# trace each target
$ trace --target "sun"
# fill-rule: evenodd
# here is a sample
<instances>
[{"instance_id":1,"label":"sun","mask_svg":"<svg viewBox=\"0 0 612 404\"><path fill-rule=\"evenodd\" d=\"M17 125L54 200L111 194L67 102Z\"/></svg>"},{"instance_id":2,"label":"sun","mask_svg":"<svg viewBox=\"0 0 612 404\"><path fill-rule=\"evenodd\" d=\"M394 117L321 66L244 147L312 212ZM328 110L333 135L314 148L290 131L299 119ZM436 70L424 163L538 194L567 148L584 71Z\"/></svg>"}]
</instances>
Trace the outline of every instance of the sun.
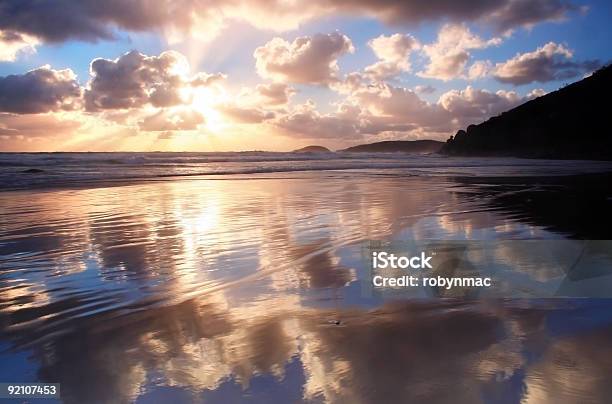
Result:
<instances>
[{"instance_id":1,"label":"sun","mask_svg":"<svg viewBox=\"0 0 612 404\"><path fill-rule=\"evenodd\" d=\"M218 86L216 87L201 87L193 90L191 106L195 110L201 113L204 117L206 127L213 132L220 132L229 124L216 107L227 101L228 97L225 91L222 87Z\"/></svg>"}]
</instances>

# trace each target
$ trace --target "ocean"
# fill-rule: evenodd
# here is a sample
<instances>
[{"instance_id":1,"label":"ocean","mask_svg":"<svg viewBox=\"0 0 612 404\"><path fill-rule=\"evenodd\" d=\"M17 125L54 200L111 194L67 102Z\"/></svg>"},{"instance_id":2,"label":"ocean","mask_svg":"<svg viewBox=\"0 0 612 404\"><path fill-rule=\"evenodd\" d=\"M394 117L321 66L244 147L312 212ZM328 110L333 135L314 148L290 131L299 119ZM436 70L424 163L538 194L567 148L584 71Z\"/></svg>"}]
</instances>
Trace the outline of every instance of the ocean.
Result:
<instances>
[{"instance_id":1,"label":"ocean","mask_svg":"<svg viewBox=\"0 0 612 404\"><path fill-rule=\"evenodd\" d=\"M599 161L546 160L508 158L482 158L448 157L435 154L427 155L411 155L408 159L404 153L306 153L244 152L206 153L172 153L164 152L142 153L0 153L0 189L17 189L39 187L84 186L132 181L157 180L187 176L222 175L242 175L272 173L357 170L399 170L406 175L464 175L477 176L504 175L556 175L604 172L612 169L612 163Z\"/></svg>"}]
</instances>

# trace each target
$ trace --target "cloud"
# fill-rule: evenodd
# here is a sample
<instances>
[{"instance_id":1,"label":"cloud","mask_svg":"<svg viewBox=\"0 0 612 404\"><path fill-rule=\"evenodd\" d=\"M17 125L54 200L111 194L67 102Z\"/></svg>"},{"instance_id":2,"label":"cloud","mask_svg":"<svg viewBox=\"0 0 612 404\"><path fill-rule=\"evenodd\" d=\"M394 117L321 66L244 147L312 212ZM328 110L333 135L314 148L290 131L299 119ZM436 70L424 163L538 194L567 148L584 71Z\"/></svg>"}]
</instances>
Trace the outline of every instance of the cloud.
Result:
<instances>
[{"instance_id":1,"label":"cloud","mask_svg":"<svg viewBox=\"0 0 612 404\"><path fill-rule=\"evenodd\" d=\"M363 87L365 81L365 77L361 73L357 72L352 72L348 74L342 79L330 83L330 88L334 91L341 94L350 94L358 90Z\"/></svg>"},{"instance_id":2,"label":"cloud","mask_svg":"<svg viewBox=\"0 0 612 404\"><path fill-rule=\"evenodd\" d=\"M484 19L492 22L499 32L508 32L517 27L523 27L530 28L539 23L545 21L560 21L564 20L569 12L580 11L585 9L578 6L567 0L540 0L536 1L528 0L515 0L513 1L508 1Z\"/></svg>"},{"instance_id":3,"label":"cloud","mask_svg":"<svg viewBox=\"0 0 612 404\"><path fill-rule=\"evenodd\" d=\"M345 11L352 14L360 12L367 15L374 16L387 23L393 24L412 25L428 21L448 20L454 22L485 21L500 33L516 27L530 27L539 22L546 21L558 21L565 17L568 13L579 9L569 1L563 0L485 0L471 1L441 0L431 1L409 0L400 1L390 0L337 0L330 2L335 6L336 10Z\"/></svg>"},{"instance_id":4,"label":"cloud","mask_svg":"<svg viewBox=\"0 0 612 404\"><path fill-rule=\"evenodd\" d=\"M396 137L405 137L410 135L413 131L420 130L426 134L438 133L442 132L446 135L450 130L450 118L446 111L438 105L429 103L420 99L412 90L400 87L394 87L385 83L364 85L352 92L346 99L336 104L336 110L331 113L322 113L317 110L316 106L312 101L296 106L285 114L279 114L273 123L287 135L304 138L315 139L330 138L355 140L370 136L393 132Z\"/></svg>"},{"instance_id":5,"label":"cloud","mask_svg":"<svg viewBox=\"0 0 612 404\"><path fill-rule=\"evenodd\" d=\"M81 90L74 73L70 69L60 70L55 70L46 65L21 75L10 75L0 78L0 112L8 112L20 114L32 114L74 109L78 103L81 95Z\"/></svg>"},{"instance_id":6,"label":"cloud","mask_svg":"<svg viewBox=\"0 0 612 404\"><path fill-rule=\"evenodd\" d=\"M227 78L221 73L212 74L200 72L189 78L190 67L186 59L181 53L174 51L166 51L157 56L148 56L135 51L131 51L114 60L100 58L93 60L90 66L91 77L84 95L86 110L92 111L120 109L141 108L148 105L162 108L191 103L194 89L202 87L213 87Z\"/></svg>"},{"instance_id":7,"label":"cloud","mask_svg":"<svg viewBox=\"0 0 612 404\"><path fill-rule=\"evenodd\" d=\"M275 116L274 112L265 110L255 107L242 106L232 103L218 106L218 110L234 122L239 123L250 123L248 124L260 123L274 118Z\"/></svg>"},{"instance_id":8,"label":"cloud","mask_svg":"<svg viewBox=\"0 0 612 404\"><path fill-rule=\"evenodd\" d=\"M355 139L360 137L359 122L356 115L347 116L340 114L322 114L316 109L316 105L311 101L298 105L291 111L274 122L277 128L282 130L287 135L311 139L348 138Z\"/></svg>"},{"instance_id":9,"label":"cloud","mask_svg":"<svg viewBox=\"0 0 612 404\"><path fill-rule=\"evenodd\" d=\"M260 98L263 103L270 105L279 105L288 104L290 97L296 93L296 90L283 83L272 83L270 84L261 84L256 86L256 91Z\"/></svg>"},{"instance_id":10,"label":"cloud","mask_svg":"<svg viewBox=\"0 0 612 404\"><path fill-rule=\"evenodd\" d=\"M490 117L498 115L503 112L513 108L529 100L538 96L543 95L543 90L540 89L534 90L524 97L519 96L516 92L500 90L496 92L492 92L467 86L464 90L451 90L441 95L438 102L443 108L451 114L452 118L460 127L464 127L469 124L482 122Z\"/></svg>"},{"instance_id":11,"label":"cloud","mask_svg":"<svg viewBox=\"0 0 612 404\"><path fill-rule=\"evenodd\" d=\"M284 114L279 114L271 123L282 129L286 135L303 138L315 139L328 138L346 139L381 138L433 138L444 139L457 130L471 124L481 122L543 94L544 90L536 89L524 96L512 91L501 91L493 92L468 86L462 90L452 90L442 94L436 102L428 102L420 98L416 90L393 86L387 83L363 84L352 92L342 101L338 103L336 111L325 114L319 112L313 102L301 104ZM424 92L435 90L425 87L417 90Z\"/></svg>"},{"instance_id":12,"label":"cloud","mask_svg":"<svg viewBox=\"0 0 612 404\"><path fill-rule=\"evenodd\" d=\"M411 52L420 46L417 40L413 37L407 34L396 34L389 36L382 35L369 41L368 45L374 52L380 61L365 68L365 73L374 79L381 80L394 77L402 72L409 72L411 67L408 58Z\"/></svg>"},{"instance_id":13,"label":"cloud","mask_svg":"<svg viewBox=\"0 0 612 404\"><path fill-rule=\"evenodd\" d=\"M219 73L212 74L200 72L193 77L189 83L191 87L208 87L221 82L227 79L227 75Z\"/></svg>"},{"instance_id":14,"label":"cloud","mask_svg":"<svg viewBox=\"0 0 612 404\"><path fill-rule=\"evenodd\" d=\"M147 31L158 30L168 26L189 29L195 21L193 13L200 9L196 14L204 15L206 11L197 0L110 0L102 2L95 0L50 0L41 2L36 0L4 0L0 8L0 29L7 29L28 34L42 39L46 42L59 42L71 39L92 41L114 38L114 27L132 31Z\"/></svg>"},{"instance_id":15,"label":"cloud","mask_svg":"<svg viewBox=\"0 0 612 404\"><path fill-rule=\"evenodd\" d=\"M0 29L27 34L47 42L60 42L72 39L91 41L115 38L117 29L135 32L161 31L168 37L179 37L187 34L213 37L231 20L247 23L260 29L283 31L296 29L303 23L318 17L333 15L344 15L374 17L387 24L410 26L428 21L446 21L461 22L484 21L500 32L504 32L520 26L530 27L541 21L560 21L569 13L581 9L568 0L489 0L467 1L445 0L428 1L412 0L316 0L308 2L277 0L110 0L102 2L95 0L3 0L0 10Z\"/></svg>"},{"instance_id":16,"label":"cloud","mask_svg":"<svg viewBox=\"0 0 612 404\"><path fill-rule=\"evenodd\" d=\"M159 131L163 132L179 130L184 131L189 131L198 129L198 125L202 124L206 121L201 113L192 109L169 110L165 109L162 109L157 112L144 118L143 120L138 123L139 129L145 131Z\"/></svg>"},{"instance_id":17,"label":"cloud","mask_svg":"<svg viewBox=\"0 0 612 404\"><path fill-rule=\"evenodd\" d=\"M549 42L543 46L536 49L535 51L522 54L518 54L505 62L496 64L492 75L500 82L518 85L536 82L546 82L569 79L577 77L582 74L590 72L598 68L601 64L598 60L579 62L572 62L573 52L562 44L558 44L553 42Z\"/></svg>"},{"instance_id":18,"label":"cloud","mask_svg":"<svg viewBox=\"0 0 612 404\"><path fill-rule=\"evenodd\" d=\"M174 51L166 51L157 56L147 56L135 51L131 51L114 60L102 59L96 59L91 63L90 72L92 76L85 94L85 101L87 110L138 108L148 104L160 107L167 107L185 102L181 95L180 90L184 83L181 74L188 70L188 65L184 56Z\"/></svg>"},{"instance_id":19,"label":"cloud","mask_svg":"<svg viewBox=\"0 0 612 404\"><path fill-rule=\"evenodd\" d=\"M246 123L251 124L264 122L275 118L277 113L285 113L285 108L291 98L296 92L296 90L284 83L271 83L269 84L259 84L254 89L250 88L244 88L230 101L218 105L216 109L235 123Z\"/></svg>"},{"instance_id":20,"label":"cloud","mask_svg":"<svg viewBox=\"0 0 612 404\"><path fill-rule=\"evenodd\" d=\"M346 36L338 32L327 34L316 34L312 36L299 37L291 43L280 38L274 38L263 46L256 49L254 53L257 71L262 77L282 82L288 82L310 84L327 84L337 80L338 65L336 60L344 54L353 52L354 50L351 40Z\"/></svg>"},{"instance_id":21,"label":"cloud","mask_svg":"<svg viewBox=\"0 0 612 404\"><path fill-rule=\"evenodd\" d=\"M532 90L528 93L527 98L531 99L539 97L547 94L547 93L544 89L538 88Z\"/></svg>"},{"instance_id":22,"label":"cloud","mask_svg":"<svg viewBox=\"0 0 612 404\"><path fill-rule=\"evenodd\" d=\"M492 68L492 63L487 60L480 60L473 63L468 70L467 75L468 80L474 80L482 78L488 76Z\"/></svg>"},{"instance_id":23,"label":"cloud","mask_svg":"<svg viewBox=\"0 0 612 404\"><path fill-rule=\"evenodd\" d=\"M465 78L465 71L470 55L469 50L476 49L482 49L491 46L497 45L501 43L501 38L493 38L488 40L484 40L471 32L467 26L454 24L446 24L440 29L436 42L423 47L423 51L429 59L429 63L424 70L418 73L419 77L432 78L446 81L457 78Z\"/></svg>"},{"instance_id":24,"label":"cloud","mask_svg":"<svg viewBox=\"0 0 612 404\"><path fill-rule=\"evenodd\" d=\"M36 38L28 35L10 31L6 31L0 30L0 62L10 62L15 61L19 54L31 54L36 52L36 46L41 42Z\"/></svg>"},{"instance_id":25,"label":"cloud","mask_svg":"<svg viewBox=\"0 0 612 404\"><path fill-rule=\"evenodd\" d=\"M15 114L31 114L58 113L61 121L66 111L70 111L70 117L90 124L89 130L96 133L100 126L108 125L109 129L121 129L133 133L139 131L187 131L198 130L205 122L204 113L216 116L215 103L225 102L224 91L220 83L227 78L222 74L197 73L194 77L189 75L189 66L184 56L174 51L163 52L158 56L149 56L133 51L114 60L96 59L91 63L91 77L86 87L82 89L71 70L55 70L46 65L22 75L12 75L0 78L0 111ZM279 102L280 92L284 91L287 97L292 93L292 89L263 86L259 89L267 93L268 102ZM2 123L3 136L16 135L18 130ZM269 101L271 96L277 96L276 100ZM41 118L32 117L33 122ZM95 121L97 125L90 125Z\"/></svg>"},{"instance_id":26,"label":"cloud","mask_svg":"<svg viewBox=\"0 0 612 404\"><path fill-rule=\"evenodd\" d=\"M81 127L82 123L74 119L58 117L53 114L22 115L5 113L0 113L0 136L10 137L16 139L41 138L63 136L72 134Z\"/></svg>"},{"instance_id":27,"label":"cloud","mask_svg":"<svg viewBox=\"0 0 612 404\"><path fill-rule=\"evenodd\" d=\"M376 85L369 85L360 89L349 96L349 100L358 105L368 112L370 116L385 118L387 123L404 124L408 124L424 128L428 131L432 132L449 131L448 125L449 119L446 112L436 104L430 103L420 98L416 92L410 89L402 87L396 87L383 82Z\"/></svg>"}]
</instances>

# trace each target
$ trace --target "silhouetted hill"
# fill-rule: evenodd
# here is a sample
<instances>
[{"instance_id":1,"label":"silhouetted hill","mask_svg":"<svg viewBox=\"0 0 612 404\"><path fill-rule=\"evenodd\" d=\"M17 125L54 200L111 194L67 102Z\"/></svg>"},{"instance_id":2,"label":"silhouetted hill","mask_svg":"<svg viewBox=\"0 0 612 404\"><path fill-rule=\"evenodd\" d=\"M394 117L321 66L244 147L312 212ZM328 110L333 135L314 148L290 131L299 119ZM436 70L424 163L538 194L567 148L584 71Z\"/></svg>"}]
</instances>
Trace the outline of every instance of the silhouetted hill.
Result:
<instances>
[{"instance_id":1,"label":"silhouetted hill","mask_svg":"<svg viewBox=\"0 0 612 404\"><path fill-rule=\"evenodd\" d=\"M315 145L311 145L292 151L295 153L314 153L325 152L329 152L331 151L327 148L322 146Z\"/></svg>"},{"instance_id":2,"label":"silhouetted hill","mask_svg":"<svg viewBox=\"0 0 612 404\"><path fill-rule=\"evenodd\" d=\"M462 130L448 140L441 152L450 155L515 156L522 157L572 159L593 159L612 160L612 135L610 127L610 98L612 87L612 66L606 66L589 77L526 103L477 125L469 125L466 131Z\"/></svg>"},{"instance_id":3,"label":"silhouetted hill","mask_svg":"<svg viewBox=\"0 0 612 404\"><path fill-rule=\"evenodd\" d=\"M396 152L419 153L430 153L439 151L444 144L443 142L431 140L417 140L413 141L385 141L355 146L338 151L345 152Z\"/></svg>"}]
</instances>

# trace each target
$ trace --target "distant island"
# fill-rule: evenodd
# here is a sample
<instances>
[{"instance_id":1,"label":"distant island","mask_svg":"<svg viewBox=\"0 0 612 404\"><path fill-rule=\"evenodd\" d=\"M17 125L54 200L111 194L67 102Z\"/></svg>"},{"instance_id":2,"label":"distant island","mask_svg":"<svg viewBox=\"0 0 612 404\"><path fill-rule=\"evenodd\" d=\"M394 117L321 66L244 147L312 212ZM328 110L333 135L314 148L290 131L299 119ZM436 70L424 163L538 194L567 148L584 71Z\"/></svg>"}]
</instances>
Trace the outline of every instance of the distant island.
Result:
<instances>
[{"instance_id":1,"label":"distant island","mask_svg":"<svg viewBox=\"0 0 612 404\"><path fill-rule=\"evenodd\" d=\"M340 152L392 152L417 153L432 153L437 152L444 146L444 142L432 140L417 140L413 141L383 141L374 143L358 145L341 150L337 150Z\"/></svg>"},{"instance_id":2,"label":"distant island","mask_svg":"<svg viewBox=\"0 0 612 404\"><path fill-rule=\"evenodd\" d=\"M610 115L610 95L612 88L612 66L608 65L582 80L523 104L477 125L469 125L466 130L460 130L448 140L441 152L448 155L471 156L509 156L539 158L568 159L612 160L612 139Z\"/></svg>"},{"instance_id":3,"label":"distant island","mask_svg":"<svg viewBox=\"0 0 612 404\"><path fill-rule=\"evenodd\" d=\"M332 151L323 146L314 145L310 145L296 150L293 150L293 153L315 153L330 152Z\"/></svg>"}]
</instances>

